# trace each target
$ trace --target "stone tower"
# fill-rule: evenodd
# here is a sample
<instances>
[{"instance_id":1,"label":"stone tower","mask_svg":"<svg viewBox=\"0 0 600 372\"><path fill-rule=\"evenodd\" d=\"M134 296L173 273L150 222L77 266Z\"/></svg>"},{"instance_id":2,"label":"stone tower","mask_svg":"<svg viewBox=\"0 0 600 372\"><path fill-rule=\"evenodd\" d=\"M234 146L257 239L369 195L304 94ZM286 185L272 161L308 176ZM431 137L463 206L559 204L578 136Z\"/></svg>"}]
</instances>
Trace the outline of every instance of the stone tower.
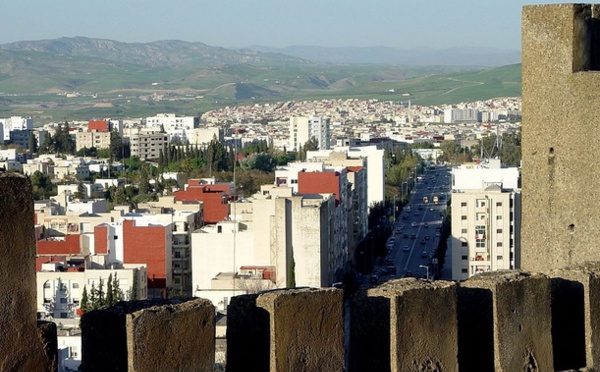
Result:
<instances>
[{"instance_id":1,"label":"stone tower","mask_svg":"<svg viewBox=\"0 0 600 372\"><path fill-rule=\"evenodd\" d=\"M524 6L522 18L522 66L523 124L522 145L523 171L522 175L523 191L522 204L521 269L546 272L552 269L591 260L600 261L600 246L597 241L600 233L600 102L600 5L573 4Z\"/></svg>"}]
</instances>

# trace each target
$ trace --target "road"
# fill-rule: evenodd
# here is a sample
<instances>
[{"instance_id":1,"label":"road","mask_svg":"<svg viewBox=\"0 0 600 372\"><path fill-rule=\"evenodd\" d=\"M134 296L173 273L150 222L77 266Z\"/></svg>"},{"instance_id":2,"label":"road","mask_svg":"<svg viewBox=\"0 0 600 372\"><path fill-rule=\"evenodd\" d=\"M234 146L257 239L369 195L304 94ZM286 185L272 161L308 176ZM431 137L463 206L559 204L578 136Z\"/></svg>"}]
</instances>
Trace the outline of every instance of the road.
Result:
<instances>
[{"instance_id":1,"label":"road","mask_svg":"<svg viewBox=\"0 0 600 372\"><path fill-rule=\"evenodd\" d=\"M427 268L421 266L429 267L429 275L433 273L431 258L437 248L441 233L443 217L451 186L450 169L438 166L434 169L425 171L411 193L410 201L396 220L393 227L393 240L388 240L388 253L382 265L389 267L394 265L397 273L388 276L395 277L413 276L426 278L427 274ZM433 196L438 196L439 201L436 205L433 201ZM423 197L427 197L428 202L424 203Z\"/></svg>"}]
</instances>

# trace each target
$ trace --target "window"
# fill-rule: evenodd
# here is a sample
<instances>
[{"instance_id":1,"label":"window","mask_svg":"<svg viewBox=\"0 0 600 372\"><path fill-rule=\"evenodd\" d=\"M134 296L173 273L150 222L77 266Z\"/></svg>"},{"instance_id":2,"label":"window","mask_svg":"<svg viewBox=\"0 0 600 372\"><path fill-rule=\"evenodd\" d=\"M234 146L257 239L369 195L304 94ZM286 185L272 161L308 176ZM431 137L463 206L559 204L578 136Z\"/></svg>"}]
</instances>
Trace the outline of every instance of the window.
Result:
<instances>
[{"instance_id":1,"label":"window","mask_svg":"<svg viewBox=\"0 0 600 372\"><path fill-rule=\"evenodd\" d=\"M503 245L503 243L501 242L497 242L497 247L502 247Z\"/></svg>"},{"instance_id":2,"label":"window","mask_svg":"<svg viewBox=\"0 0 600 372\"><path fill-rule=\"evenodd\" d=\"M461 202L461 207L466 207L467 205L467 203L465 202Z\"/></svg>"},{"instance_id":3,"label":"window","mask_svg":"<svg viewBox=\"0 0 600 372\"><path fill-rule=\"evenodd\" d=\"M68 318L68 313L64 312L61 312L60 314L60 318Z\"/></svg>"},{"instance_id":4,"label":"window","mask_svg":"<svg viewBox=\"0 0 600 372\"><path fill-rule=\"evenodd\" d=\"M463 255L461 258L463 259L461 260L467 260L468 258L468 256L467 255Z\"/></svg>"},{"instance_id":5,"label":"window","mask_svg":"<svg viewBox=\"0 0 600 372\"><path fill-rule=\"evenodd\" d=\"M67 303L67 298L60 298L60 303L65 304Z\"/></svg>"},{"instance_id":6,"label":"window","mask_svg":"<svg viewBox=\"0 0 600 372\"><path fill-rule=\"evenodd\" d=\"M497 202L496 205L496 207L502 207L502 202Z\"/></svg>"},{"instance_id":7,"label":"window","mask_svg":"<svg viewBox=\"0 0 600 372\"><path fill-rule=\"evenodd\" d=\"M73 283L72 286L72 288L79 288L79 284L77 283Z\"/></svg>"},{"instance_id":8,"label":"window","mask_svg":"<svg viewBox=\"0 0 600 372\"><path fill-rule=\"evenodd\" d=\"M44 283L44 288L51 288L51 286L49 282L45 282L47 283Z\"/></svg>"},{"instance_id":9,"label":"window","mask_svg":"<svg viewBox=\"0 0 600 372\"><path fill-rule=\"evenodd\" d=\"M468 272L469 271L465 268L464 268L460 271L464 274L467 274Z\"/></svg>"},{"instance_id":10,"label":"window","mask_svg":"<svg viewBox=\"0 0 600 372\"><path fill-rule=\"evenodd\" d=\"M174 257L177 258L181 258L181 253L178 251L177 250L174 254Z\"/></svg>"},{"instance_id":11,"label":"window","mask_svg":"<svg viewBox=\"0 0 600 372\"><path fill-rule=\"evenodd\" d=\"M467 234L468 232L469 231L465 228L464 228L462 229L461 230L461 234Z\"/></svg>"},{"instance_id":12,"label":"window","mask_svg":"<svg viewBox=\"0 0 600 372\"><path fill-rule=\"evenodd\" d=\"M467 216L466 215L462 215L464 216L461 216L461 220L467 220Z\"/></svg>"},{"instance_id":13,"label":"window","mask_svg":"<svg viewBox=\"0 0 600 372\"><path fill-rule=\"evenodd\" d=\"M497 231L498 234L502 234L503 231L502 228L498 228Z\"/></svg>"},{"instance_id":14,"label":"window","mask_svg":"<svg viewBox=\"0 0 600 372\"><path fill-rule=\"evenodd\" d=\"M502 215L497 215L496 218L497 222L499 220L502 220Z\"/></svg>"},{"instance_id":15,"label":"window","mask_svg":"<svg viewBox=\"0 0 600 372\"><path fill-rule=\"evenodd\" d=\"M503 256L502 255L498 255L497 258L497 260L503 260Z\"/></svg>"},{"instance_id":16,"label":"window","mask_svg":"<svg viewBox=\"0 0 600 372\"><path fill-rule=\"evenodd\" d=\"M463 241L462 243L461 241L461 247L467 247L468 245L468 243Z\"/></svg>"},{"instance_id":17,"label":"window","mask_svg":"<svg viewBox=\"0 0 600 372\"><path fill-rule=\"evenodd\" d=\"M486 206L485 199L478 199L476 202L477 209L478 208L486 208L484 207Z\"/></svg>"}]
</instances>

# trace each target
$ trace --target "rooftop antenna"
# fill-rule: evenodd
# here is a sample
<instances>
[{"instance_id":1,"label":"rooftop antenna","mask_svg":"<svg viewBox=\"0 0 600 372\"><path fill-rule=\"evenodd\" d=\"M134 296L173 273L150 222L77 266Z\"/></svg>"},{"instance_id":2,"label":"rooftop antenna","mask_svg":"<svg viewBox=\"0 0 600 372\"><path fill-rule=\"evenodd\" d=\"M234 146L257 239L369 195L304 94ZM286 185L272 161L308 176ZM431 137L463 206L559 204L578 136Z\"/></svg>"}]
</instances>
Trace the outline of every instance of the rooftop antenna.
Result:
<instances>
[{"instance_id":1,"label":"rooftop antenna","mask_svg":"<svg viewBox=\"0 0 600 372\"><path fill-rule=\"evenodd\" d=\"M499 133L499 128L497 123L496 125L496 131L495 135L496 137L494 142L491 148L486 148L483 138L481 141L480 152L480 159L488 164L490 159L498 158L499 160L502 146L502 137Z\"/></svg>"}]
</instances>

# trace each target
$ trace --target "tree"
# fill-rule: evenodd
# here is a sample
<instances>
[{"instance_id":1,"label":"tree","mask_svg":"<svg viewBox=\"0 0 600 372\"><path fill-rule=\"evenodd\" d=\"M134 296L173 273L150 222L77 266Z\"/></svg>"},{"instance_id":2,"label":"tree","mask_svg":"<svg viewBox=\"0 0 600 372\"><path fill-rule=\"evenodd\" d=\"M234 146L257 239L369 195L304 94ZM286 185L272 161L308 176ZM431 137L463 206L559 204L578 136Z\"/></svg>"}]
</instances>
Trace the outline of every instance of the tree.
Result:
<instances>
[{"instance_id":1,"label":"tree","mask_svg":"<svg viewBox=\"0 0 600 372\"><path fill-rule=\"evenodd\" d=\"M80 303L80 310L84 312L86 312L90 310L90 305L87 291L86 286L84 286Z\"/></svg>"},{"instance_id":2,"label":"tree","mask_svg":"<svg viewBox=\"0 0 600 372\"><path fill-rule=\"evenodd\" d=\"M112 272L109 276L107 283L105 305L110 306L114 305L113 290L113 283Z\"/></svg>"},{"instance_id":3,"label":"tree","mask_svg":"<svg viewBox=\"0 0 600 372\"><path fill-rule=\"evenodd\" d=\"M114 130L110 132L110 142L109 153L111 162L115 160L116 159L120 159L123 155L123 145L122 140L118 132L119 131Z\"/></svg>"},{"instance_id":4,"label":"tree","mask_svg":"<svg viewBox=\"0 0 600 372\"><path fill-rule=\"evenodd\" d=\"M54 187L49 176L39 171L35 171L30 177L31 182L33 190L33 196L35 200L39 200L44 199L54 194Z\"/></svg>"},{"instance_id":5,"label":"tree","mask_svg":"<svg viewBox=\"0 0 600 372\"><path fill-rule=\"evenodd\" d=\"M32 154L37 153L38 151L37 139L36 139L34 134L31 130L31 132L29 132L29 140L28 138L29 152Z\"/></svg>"},{"instance_id":6,"label":"tree","mask_svg":"<svg viewBox=\"0 0 600 372\"><path fill-rule=\"evenodd\" d=\"M74 197L77 199L85 199L87 196L87 191L83 183L81 182L78 183L77 191L74 193Z\"/></svg>"}]
</instances>

